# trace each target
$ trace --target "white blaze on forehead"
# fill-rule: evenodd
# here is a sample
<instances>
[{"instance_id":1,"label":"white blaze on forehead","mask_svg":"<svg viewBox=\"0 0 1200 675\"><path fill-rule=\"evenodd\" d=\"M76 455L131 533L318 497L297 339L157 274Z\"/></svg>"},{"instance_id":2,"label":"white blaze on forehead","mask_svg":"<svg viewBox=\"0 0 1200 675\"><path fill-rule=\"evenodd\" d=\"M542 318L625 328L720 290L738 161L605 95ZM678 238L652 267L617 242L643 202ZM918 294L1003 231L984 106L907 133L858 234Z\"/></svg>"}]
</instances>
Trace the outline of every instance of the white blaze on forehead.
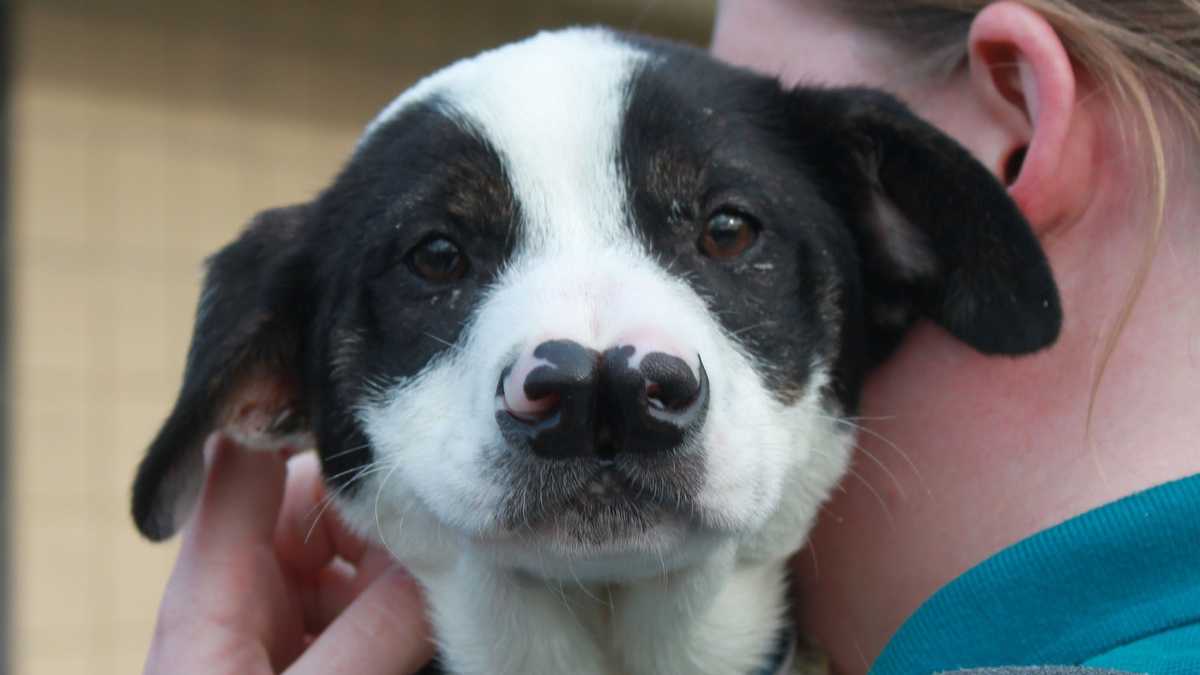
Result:
<instances>
[{"instance_id":1,"label":"white blaze on forehead","mask_svg":"<svg viewBox=\"0 0 1200 675\"><path fill-rule=\"evenodd\" d=\"M649 56L599 29L571 29L537 36L463 60L421 81L392 103L368 127L359 145L366 144L377 130L413 103L436 99L450 115L462 116L499 154L523 216L527 243L536 246L618 240L625 221L625 191L616 165L622 116L627 104L627 85L634 70Z\"/></svg>"}]
</instances>

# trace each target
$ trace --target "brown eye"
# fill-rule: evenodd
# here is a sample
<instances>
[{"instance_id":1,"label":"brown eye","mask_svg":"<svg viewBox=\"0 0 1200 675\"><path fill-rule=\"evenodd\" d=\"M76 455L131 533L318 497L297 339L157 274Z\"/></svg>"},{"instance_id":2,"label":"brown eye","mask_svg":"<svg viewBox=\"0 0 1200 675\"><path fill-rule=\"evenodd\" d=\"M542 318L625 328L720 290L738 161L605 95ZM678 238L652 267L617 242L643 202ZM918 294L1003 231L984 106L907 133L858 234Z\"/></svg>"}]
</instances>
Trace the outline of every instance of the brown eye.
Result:
<instances>
[{"instance_id":1,"label":"brown eye","mask_svg":"<svg viewBox=\"0 0 1200 675\"><path fill-rule=\"evenodd\" d=\"M709 257L717 259L726 259L740 255L756 240L758 227L750 217L731 210L721 210L712 215L707 222L699 244L703 253Z\"/></svg>"},{"instance_id":2,"label":"brown eye","mask_svg":"<svg viewBox=\"0 0 1200 675\"><path fill-rule=\"evenodd\" d=\"M456 244L443 237L433 237L424 241L409 252L409 264L413 271L427 281L444 283L461 279L467 271L467 260Z\"/></svg>"}]
</instances>

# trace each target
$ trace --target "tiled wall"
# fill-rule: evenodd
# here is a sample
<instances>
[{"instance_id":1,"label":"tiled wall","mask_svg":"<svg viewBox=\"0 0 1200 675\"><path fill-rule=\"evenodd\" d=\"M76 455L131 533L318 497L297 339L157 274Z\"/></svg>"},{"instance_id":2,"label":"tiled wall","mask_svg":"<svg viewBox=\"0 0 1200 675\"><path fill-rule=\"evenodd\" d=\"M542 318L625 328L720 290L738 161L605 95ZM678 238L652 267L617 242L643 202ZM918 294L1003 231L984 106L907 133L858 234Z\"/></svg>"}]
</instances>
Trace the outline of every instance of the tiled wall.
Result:
<instances>
[{"instance_id":1,"label":"tiled wall","mask_svg":"<svg viewBox=\"0 0 1200 675\"><path fill-rule=\"evenodd\" d=\"M176 545L151 545L138 538L128 515L128 488L140 454L173 401L188 340L202 258L231 237L256 210L308 198L332 175L367 118L413 78L458 55L529 32L535 26L602 19L703 39L707 10L679 12L669 2L615 3L603 11L553 0L527 3L422 2L380 3L280 3L42 2L18 4L12 21L15 35L12 146L13 424L13 624L14 673L138 673Z\"/></svg>"}]
</instances>

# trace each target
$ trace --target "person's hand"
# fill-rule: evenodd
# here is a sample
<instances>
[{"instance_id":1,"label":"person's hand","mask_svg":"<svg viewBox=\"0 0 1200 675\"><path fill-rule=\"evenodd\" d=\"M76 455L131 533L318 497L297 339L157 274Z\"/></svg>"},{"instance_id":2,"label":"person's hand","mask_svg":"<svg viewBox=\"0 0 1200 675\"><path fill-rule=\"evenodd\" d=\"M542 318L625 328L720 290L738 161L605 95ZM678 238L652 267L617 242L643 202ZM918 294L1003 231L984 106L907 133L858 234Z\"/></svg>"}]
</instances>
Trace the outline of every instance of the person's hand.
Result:
<instances>
[{"instance_id":1,"label":"person's hand","mask_svg":"<svg viewBox=\"0 0 1200 675\"><path fill-rule=\"evenodd\" d=\"M305 455L286 463L279 454L246 452L218 433L207 442L208 477L197 512L184 533L181 551L166 589L145 670L148 675L231 674L246 675L285 672L290 675L343 673L361 675L406 675L417 672L432 656L433 648L418 586L386 553L363 543L346 531L330 508L314 521L324 504L324 493L315 456Z\"/></svg>"}]
</instances>

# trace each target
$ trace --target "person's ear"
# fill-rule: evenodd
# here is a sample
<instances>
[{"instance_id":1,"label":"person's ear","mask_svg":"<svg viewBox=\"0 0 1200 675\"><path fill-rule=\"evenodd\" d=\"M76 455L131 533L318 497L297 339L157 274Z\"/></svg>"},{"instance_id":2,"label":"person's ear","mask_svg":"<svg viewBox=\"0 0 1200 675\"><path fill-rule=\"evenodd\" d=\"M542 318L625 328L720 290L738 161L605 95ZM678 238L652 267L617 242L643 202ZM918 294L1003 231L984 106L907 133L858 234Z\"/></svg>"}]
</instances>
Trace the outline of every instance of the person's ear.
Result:
<instances>
[{"instance_id":1,"label":"person's ear","mask_svg":"<svg viewBox=\"0 0 1200 675\"><path fill-rule=\"evenodd\" d=\"M993 129L986 135L988 147L973 146L972 151L1009 186L1010 194L1036 232L1040 234L1074 218L1082 210L1092 192L1094 137L1091 115L1078 103L1079 74L1056 31L1039 13L1020 3L1006 0L987 5L974 19L968 39L970 83ZM960 139L969 147L973 145L970 138Z\"/></svg>"}]
</instances>

